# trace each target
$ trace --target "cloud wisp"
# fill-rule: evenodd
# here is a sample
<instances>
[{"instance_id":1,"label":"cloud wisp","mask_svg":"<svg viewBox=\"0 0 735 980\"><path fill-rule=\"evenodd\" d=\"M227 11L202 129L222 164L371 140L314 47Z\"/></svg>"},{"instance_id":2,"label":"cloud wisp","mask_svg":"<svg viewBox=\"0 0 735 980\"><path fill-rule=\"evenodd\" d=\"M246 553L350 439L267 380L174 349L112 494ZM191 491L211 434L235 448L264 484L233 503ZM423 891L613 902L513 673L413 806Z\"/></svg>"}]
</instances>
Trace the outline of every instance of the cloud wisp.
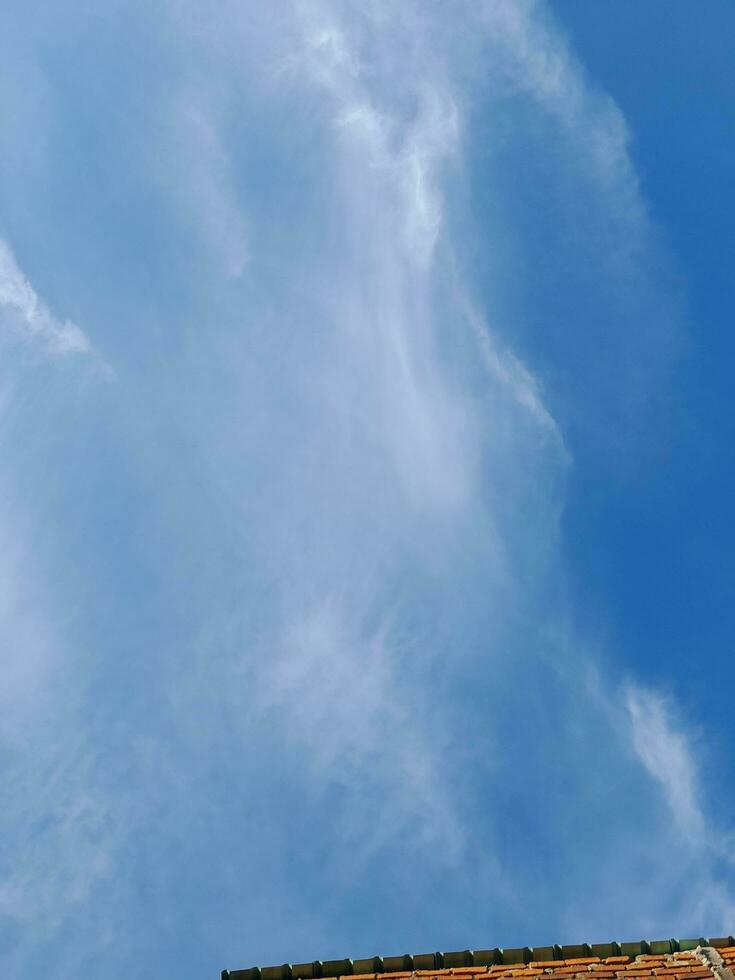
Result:
<instances>
[{"instance_id":1,"label":"cloud wisp","mask_svg":"<svg viewBox=\"0 0 735 980\"><path fill-rule=\"evenodd\" d=\"M518 293L534 294L540 269L519 259L517 240L552 243L571 225L590 262L571 280L585 312L555 337L559 361L574 360L590 312L621 321L610 368L622 390L646 373L624 355L629 317L660 295L631 272L653 237L627 153L624 119L608 99L592 91L545 7L535 3L343 4L314 1L286 5L279 14L226 2L211 17L187 2L135 9L109 48L126 121L142 119L146 138L130 141L105 221L97 230L112 299L129 311L115 366L119 383L76 409L26 371L22 380L39 398L19 401L4 465L11 508L51 470L48 494L29 494L12 538L18 558L0 569L16 585L5 610L8 640L29 650L27 604L42 609L36 653L16 673L29 705L4 733L14 752L4 827L20 861L0 892L12 940L5 967L67 977L83 967L110 976L198 975L229 964L398 948L461 948L485 939L507 943L703 928L731 910L727 880L714 868L707 807L699 798L688 737L656 694L589 683L593 658L578 634L564 563L561 519L574 451L542 376L521 353L539 339ZM12 329L58 354L90 351L82 331L52 316L6 249L0 252L0 305ZM500 151L511 142L545 170L549 213L524 212L517 238L506 237L501 206L523 177ZM506 265L503 303L467 253L475 239ZM151 87L125 76L121 53L145 36ZM104 109L68 62L71 91L94 120ZM152 286L126 254L139 246L156 266ZM583 382L565 393L579 416L589 406ZM614 876L627 861L644 869L634 882ZM49 420L43 439L25 443L40 415ZM478 148L476 131L488 115L490 148ZM576 207L568 175L595 207ZM16 583L27 576L44 586L26 594ZM122 240L132 211L135 241Z\"/></svg>"},{"instance_id":2,"label":"cloud wisp","mask_svg":"<svg viewBox=\"0 0 735 980\"><path fill-rule=\"evenodd\" d=\"M702 841L705 830L705 818L698 797L696 781L696 767L689 743L689 739L680 726L674 727L671 721L672 709L660 694L631 686L626 693L626 705L631 718L633 746L643 765L653 778L661 784L674 820L684 835L691 840Z\"/></svg>"},{"instance_id":3,"label":"cloud wisp","mask_svg":"<svg viewBox=\"0 0 735 980\"><path fill-rule=\"evenodd\" d=\"M4 331L12 331L14 336L42 345L50 354L60 356L91 352L90 344L84 332L75 324L68 320L61 321L51 312L18 266L8 243L0 240L0 314L2 318Z\"/></svg>"}]
</instances>

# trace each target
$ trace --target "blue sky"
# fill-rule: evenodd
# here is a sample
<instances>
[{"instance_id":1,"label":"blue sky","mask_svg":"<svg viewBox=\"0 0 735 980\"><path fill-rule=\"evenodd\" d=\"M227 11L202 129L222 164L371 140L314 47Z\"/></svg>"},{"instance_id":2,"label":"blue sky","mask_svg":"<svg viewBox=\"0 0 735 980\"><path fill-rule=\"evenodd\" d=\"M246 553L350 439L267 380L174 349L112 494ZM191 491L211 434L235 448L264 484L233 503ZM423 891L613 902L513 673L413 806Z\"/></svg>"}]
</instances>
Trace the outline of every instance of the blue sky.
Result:
<instances>
[{"instance_id":1,"label":"blue sky","mask_svg":"<svg viewBox=\"0 0 735 980\"><path fill-rule=\"evenodd\" d=\"M245 965L348 955L733 932L735 904L731 711L732 361L732 4L669 2L327 3L109 3L103 9L67 0L37 9L10 2L0 38L0 693L1 826L0 961L6 976L205 977Z\"/></svg>"}]
</instances>

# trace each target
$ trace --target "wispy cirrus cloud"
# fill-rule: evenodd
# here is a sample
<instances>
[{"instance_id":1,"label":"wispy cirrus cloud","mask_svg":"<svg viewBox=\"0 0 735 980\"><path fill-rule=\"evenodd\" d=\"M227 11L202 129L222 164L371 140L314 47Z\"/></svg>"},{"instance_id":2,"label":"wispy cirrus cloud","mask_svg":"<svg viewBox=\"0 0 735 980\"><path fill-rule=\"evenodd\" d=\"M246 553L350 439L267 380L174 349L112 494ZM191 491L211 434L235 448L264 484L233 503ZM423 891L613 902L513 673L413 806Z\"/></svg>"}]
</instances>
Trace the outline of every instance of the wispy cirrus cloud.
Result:
<instances>
[{"instance_id":1,"label":"wispy cirrus cloud","mask_svg":"<svg viewBox=\"0 0 735 980\"><path fill-rule=\"evenodd\" d=\"M22 340L31 340L41 345L52 354L60 356L82 353L89 354L91 349L88 339L80 327L68 320L60 320L48 307L37 293L18 265L8 244L0 238L0 316L4 332L12 332L14 336Z\"/></svg>"},{"instance_id":2,"label":"wispy cirrus cloud","mask_svg":"<svg viewBox=\"0 0 735 980\"><path fill-rule=\"evenodd\" d=\"M28 606L45 610L43 638L27 672L16 670L34 718L49 717L23 749L21 723L10 719L15 751L3 827L20 860L0 893L15 946L6 968L29 973L42 924L48 970L67 976L89 967L113 977L175 968L183 976L254 962L351 952L530 941L528 921L554 939L679 930L731 908L726 881L714 888L687 732L672 725L658 696L588 687L591 654L577 633L563 555L561 518L574 450L542 371L517 349L518 337L535 338L526 307L502 302L465 255L474 237L507 259L507 280L535 296L539 269L517 258L497 214L521 178L500 151L509 140L543 166L549 213L521 206L520 239L541 245L577 272L557 233L570 227L595 275L564 280L586 311L555 338L558 360L568 361L604 314L622 323L610 368L622 390L648 367L619 356L642 328L607 261L614 252L636 294L656 298L625 258L648 253L650 229L627 152L624 120L609 100L592 90L544 6L526 3L437 6L313 2L271 10L224 3L214 12L175 2L121 20L98 67L124 108L124 172L87 170L83 191L106 200L105 222L95 227L106 268L127 270L104 286L130 315L118 327L127 370L92 411L64 416L65 399L38 389L53 435L28 449L22 440L38 418L24 402L6 466L42 486L56 442L71 441L70 464L53 470L51 502L31 499L16 561L3 572L16 585L9 622L25 651ZM7 252L3 307L16 329L60 352L90 349L85 336L47 310ZM108 124L108 104L80 83L68 97ZM149 61L134 59L134 85L117 59L145 36ZM615 888L608 870L637 860L645 872ZM498 124L481 155L474 139L483 114ZM674 762L683 770L662 780L676 827L660 803L661 766ZM567 394L580 413L602 409L572 385ZM673 867L668 851L686 835L692 838L682 865ZM44 576L28 558L32 540L55 575ZM475 205L485 187L498 187L498 207ZM16 584L29 577L47 584L30 597ZM145 140L136 132L145 102ZM125 264L141 248L147 260Z\"/></svg>"},{"instance_id":3,"label":"wispy cirrus cloud","mask_svg":"<svg viewBox=\"0 0 735 980\"><path fill-rule=\"evenodd\" d=\"M658 692L631 685L627 688L625 700L631 721L634 748L644 767L661 786L673 817L680 830L691 839L705 843L705 818L700 800L701 791L697 785L697 766L692 750L691 737L675 719L675 706Z\"/></svg>"},{"instance_id":4,"label":"wispy cirrus cloud","mask_svg":"<svg viewBox=\"0 0 735 980\"><path fill-rule=\"evenodd\" d=\"M683 719L681 706L660 690L629 682L624 688L623 695L629 718L631 743L640 764L659 788L665 802L667 817L661 820L660 835L679 854L679 868L697 868L689 872L691 884L689 915L694 919L726 933L735 914L735 900L728 874L735 861L732 824L715 803L717 795L707 774L716 769L706 758L706 751L701 728Z\"/></svg>"}]
</instances>

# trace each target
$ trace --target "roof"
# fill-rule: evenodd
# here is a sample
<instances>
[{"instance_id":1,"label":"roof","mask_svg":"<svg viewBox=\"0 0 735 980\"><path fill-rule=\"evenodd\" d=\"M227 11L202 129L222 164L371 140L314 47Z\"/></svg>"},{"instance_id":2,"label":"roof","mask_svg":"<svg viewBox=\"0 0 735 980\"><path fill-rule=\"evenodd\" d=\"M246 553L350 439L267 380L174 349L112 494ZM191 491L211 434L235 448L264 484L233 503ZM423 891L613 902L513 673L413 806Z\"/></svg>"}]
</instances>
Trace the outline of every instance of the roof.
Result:
<instances>
[{"instance_id":1,"label":"roof","mask_svg":"<svg viewBox=\"0 0 735 980\"><path fill-rule=\"evenodd\" d=\"M482 950L321 961L222 971L222 980L318 980L322 978L348 978L352 980L493 980L629 980L645 980L650 977L662 980L735 980L735 937L650 941L516 948L497 948Z\"/></svg>"}]
</instances>

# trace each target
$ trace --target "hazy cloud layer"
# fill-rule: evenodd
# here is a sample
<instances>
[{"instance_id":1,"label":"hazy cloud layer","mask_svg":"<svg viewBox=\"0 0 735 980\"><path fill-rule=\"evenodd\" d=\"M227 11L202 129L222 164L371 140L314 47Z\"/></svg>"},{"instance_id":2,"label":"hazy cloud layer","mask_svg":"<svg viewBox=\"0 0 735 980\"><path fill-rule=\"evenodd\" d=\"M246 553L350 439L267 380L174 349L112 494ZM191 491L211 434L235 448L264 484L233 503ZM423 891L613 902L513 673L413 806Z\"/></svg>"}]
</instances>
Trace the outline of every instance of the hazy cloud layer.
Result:
<instances>
[{"instance_id":1,"label":"hazy cloud layer","mask_svg":"<svg viewBox=\"0 0 735 980\"><path fill-rule=\"evenodd\" d=\"M14 688L5 708L3 834L12 855L3 867L4 967L13 975L200 976L258 961L364 953L720 930L731 915L726 829L713 820L690 733L662 694L613 682L615 654L578 630L560 523L576 439L597 438L600 455L617 452L622 429L612 424L609 447L599 421L643 411L660 366L643 356L671 344L669 283L652 274L661 253L627 154L625 121L607 97L592 90L544 7L531 3L355 5L313 2L287 5L278 14L237 4L135 6L97 26L83 8L48 63L29 24L27 58L63 79L51 105L84 109L77 139L90 155L84 177L69 168L65 193L80 202L74 239L51 207L50 242L70 240L59 275L111 355L117 383L91 390L58 364L10 365L4 418L1 644ZM49 313L6 250L0 253L0 302L13 321L54 352L89 349L83 333ZM582 312L542 338L531 305L555 269L527 261L539 241L553 254L562 227L572 241L558 268L583 251L589 262L563 276ZM549 210L526 208L518 154L543 170ZM603 371L590 340L613 328ZM47 154L62 159L66 136L49 131ZM43 185L44 163L35 162L27 179ZM572 360L578 381L554 368ZM9 154L24 150L16 131Z\"/></svg>"}]
</instances>

